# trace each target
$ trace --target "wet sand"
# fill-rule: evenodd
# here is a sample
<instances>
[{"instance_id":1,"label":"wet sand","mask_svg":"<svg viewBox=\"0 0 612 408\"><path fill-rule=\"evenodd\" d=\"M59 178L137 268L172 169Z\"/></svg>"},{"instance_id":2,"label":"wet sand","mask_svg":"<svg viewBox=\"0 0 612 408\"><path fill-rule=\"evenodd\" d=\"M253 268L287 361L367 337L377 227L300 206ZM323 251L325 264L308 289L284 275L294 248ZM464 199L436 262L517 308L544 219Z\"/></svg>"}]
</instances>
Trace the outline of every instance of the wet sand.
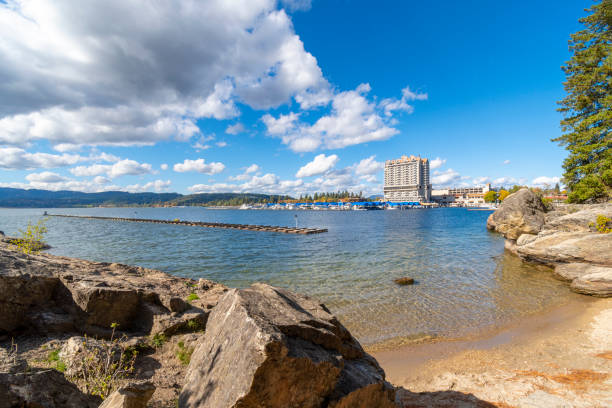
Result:
<instances>
[{"instance_id":1,"label":"wet sand","mask_svg":"<svg viewBox=\"0 0 612 408\"><path fill-rule=\"evenodd\" d=\"M612 299L599 299L584 296L548 311L527 317L507 327L470 338L437 341L400 347L392 350L370 350L384 369L390 382L410 391L399 391L405 407L443 407L460 406L471 407L601 407L612 406Z\"/></svg>"}]
</instances>

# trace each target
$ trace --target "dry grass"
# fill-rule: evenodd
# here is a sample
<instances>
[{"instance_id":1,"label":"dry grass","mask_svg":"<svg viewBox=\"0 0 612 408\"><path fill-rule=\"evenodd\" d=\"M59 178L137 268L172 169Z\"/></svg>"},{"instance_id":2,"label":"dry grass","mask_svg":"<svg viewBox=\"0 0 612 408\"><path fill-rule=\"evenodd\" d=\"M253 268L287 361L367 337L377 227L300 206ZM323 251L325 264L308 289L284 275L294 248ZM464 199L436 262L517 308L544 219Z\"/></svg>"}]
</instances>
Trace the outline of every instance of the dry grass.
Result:
<instances>
[{"instance_id":1,"label":"dry grass","mask_svg":"<svg viewBox=\"0 0 612 408\"><path fill-rule=\"evenodd\" d=\"M519 375L543 378L566 386L577 392L584 392L591 385L603 383L609 376L609 374L586 369L576 369L574 370L569 370L568 373L552 375L533 370L521 371L517 373Z\"/></svg>"}]
</instances>

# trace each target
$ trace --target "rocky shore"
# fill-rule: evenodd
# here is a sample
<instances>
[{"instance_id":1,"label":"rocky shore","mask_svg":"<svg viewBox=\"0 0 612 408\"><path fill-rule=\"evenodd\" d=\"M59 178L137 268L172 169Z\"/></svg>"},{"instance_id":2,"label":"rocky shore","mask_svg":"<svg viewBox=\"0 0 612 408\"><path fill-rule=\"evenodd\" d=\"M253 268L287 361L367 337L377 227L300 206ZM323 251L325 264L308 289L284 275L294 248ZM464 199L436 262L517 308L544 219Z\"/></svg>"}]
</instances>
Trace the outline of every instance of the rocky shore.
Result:
<instances>
[{"instance_id":1,"label":"rocky shore","mask_svg":"<svg viewBox=\"0 0 612 408\"><path fill-rule=\"evenodd\" d=\"M306 296L259 283L245 289L233 289L205 279L195 280L177 277L155 270L112 263L94 262L45 254L23 254L8 239L1 239L0 248L0 407L101 407L105 408L174 407L327 407L332 408L443 407L505 407L528 400L539 383L566 381L562 374L528 373L535 379L519 391L499 385L514 381L516 370L508 366L505 376L487 372L475 383L458 362L451 376L421 377L431 365L414 369L408 365L401 366L402 378L391 384L376 359L370 355L324 305ZM588 206L560 206L551 211L530 191L522 190L506 198L500 209L490 216L486 226L505 235L508 249L525 261L550 265L558 276L571 282L572 291L608 298L612 292L610 273L612 269L612 234L599 233L593 226L598 214L612 218L612 204ZM587 361L596 349L595 361L609 358L609 343L602 343L610 316L607 306L597 312L607 313L597 341L580 360ZM593 398L609 395L604 390L610 375L594 362L571 372L592 376L601 386ZM574 393L564 401L577 401L587 394ZM568 353L574 355L575 344L567 341ZM496 361L496 367L502 367L505 361ZM571 340L583 341L574 333ZM555 396L565 388L551 391Z\"/></svg>"},{"instance_id":2,"label":"rocky shore","mask_svg":"<svg viewBox=\"0 0 612 408\"><path fill-rule=\"evenodd\" d=\"M172 276L160 271L117 264L93 262L44 254L24 254L3 241L0 245L0 391L0 407L215 407L395 407L396 391L385 379L385 372L325 306L310 298L264 284L255 284L244 290L232 289L204 279L198 281ZM103 393L111 387L119 388L109 395Z\"/></svg>"},{"instance_id":3,"label":"rocky shore","mask_svg":"<svg viewBox=\"0 0 612 408\"><path fill-rule=\"evenodd\" d=\"M500 207L487 219L487 228L500 233L506 238L506 249L517 255L526 262L545 264L554 269L555 276L570 283L571 290L583 294L601 297L612 297L612 233L601 232L597 228L598 217L606 217L601 219L612 219L612 203L581 205L560 204L549 210L544 205L539 196L527 189L522 189L506 198Z\"/></svg>"}]
</instances>

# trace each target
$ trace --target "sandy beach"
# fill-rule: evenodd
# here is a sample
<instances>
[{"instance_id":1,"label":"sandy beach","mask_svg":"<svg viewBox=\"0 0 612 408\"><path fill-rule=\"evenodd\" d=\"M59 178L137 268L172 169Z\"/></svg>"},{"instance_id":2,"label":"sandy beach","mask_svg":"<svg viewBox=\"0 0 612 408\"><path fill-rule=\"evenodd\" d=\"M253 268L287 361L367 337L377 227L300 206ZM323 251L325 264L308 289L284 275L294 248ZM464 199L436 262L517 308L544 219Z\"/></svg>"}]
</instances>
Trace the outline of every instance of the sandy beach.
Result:
<instances>
[{"instance_id":1,"label":"sandy beach","mask_svg":"<svg viewBox=\"0 0 612 408\"><path fill-rule=\"evenodd\" d=\"M406 389L399 394L404 407L450 407L454 406L479 407L612 407L612 300L583 297L555 309L531 316L504 328L472 338L442 341L411 345L391 350L373 351L374 356L385 370L389 381Z\"/></svg>"}]
</instances>

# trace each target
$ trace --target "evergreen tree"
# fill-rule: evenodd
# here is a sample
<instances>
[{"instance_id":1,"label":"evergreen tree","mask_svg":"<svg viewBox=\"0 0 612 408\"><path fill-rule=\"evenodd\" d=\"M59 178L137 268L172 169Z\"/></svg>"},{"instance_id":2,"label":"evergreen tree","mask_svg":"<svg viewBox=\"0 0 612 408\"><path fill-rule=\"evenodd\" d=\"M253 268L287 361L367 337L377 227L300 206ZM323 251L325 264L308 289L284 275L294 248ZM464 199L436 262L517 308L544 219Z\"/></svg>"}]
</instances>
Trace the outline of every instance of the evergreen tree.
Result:
<instances>
[{"instance_id":1,"label":"evergreen tree","mask_svg":"<svg viewBox=\"0 0 612 408\"><path fill-rule=\"evenodd\" d=\"M602 199L610 195L612 184L612 43L612 0L602 0L587 10L591 14L579 20L586 28L572 35L569 43L573 56L562 68L568 78L564 84L567 96L561 101L559 111L565 116L561 123L564 134L552 141L557 141L569 151L569 155L564 161L564 181L570 191L568 198L569 202L581 202Z\"/></svg>"}]
</instances>

